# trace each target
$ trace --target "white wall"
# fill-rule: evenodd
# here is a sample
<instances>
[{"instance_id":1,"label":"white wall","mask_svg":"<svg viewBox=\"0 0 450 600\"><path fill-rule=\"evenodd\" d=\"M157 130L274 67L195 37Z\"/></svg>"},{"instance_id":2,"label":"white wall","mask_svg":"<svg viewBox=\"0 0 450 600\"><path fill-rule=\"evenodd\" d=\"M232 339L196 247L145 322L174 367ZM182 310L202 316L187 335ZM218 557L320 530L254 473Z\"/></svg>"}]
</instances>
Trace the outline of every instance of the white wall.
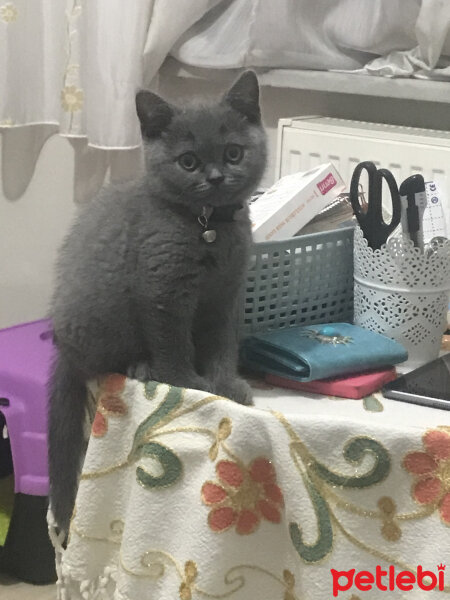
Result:
<instances>
[{"instance_id":1,"label":"white wall","mask_svg":"<svg viewBox=\"0 0 450 600\"><path fill-rule=\"evenodd\" d=\"M46 314L52 286L53 266L57 249L67 229L75 209L73 201L73 150L67 140L54 136L46 144L38 161L36 170L30 185L23 196L15 201L6 200L0 189L0 327L40 318ZM345 118L442 129L450 128L447 105L388 99L270 88L263 88L262 93L262 108L264 121L267 127L270 148L268 169L263 184L268 185L273 181L276 141L276 127L279 118L306 114L319 114ZM180 97L215 93L219 91L216 86L193 80L161 81L160 92L175 100Z\"/></svg>"},{"instance_id":2,"label":"white wall","mask_svg":"<svg viewBox=\"0 0 450 600\"><path fill-rule=\"evenodd\" d=\"M20 199L13 201L7 200L0 187L0 328L15 324L41 318L46 315L52 285L53 265L57 249L66 231L75 209L73 201L73 150L67 140L58 136L54 136L47 141L42 151L32 180L24 195Z\"/></svg>"}]
</instances>

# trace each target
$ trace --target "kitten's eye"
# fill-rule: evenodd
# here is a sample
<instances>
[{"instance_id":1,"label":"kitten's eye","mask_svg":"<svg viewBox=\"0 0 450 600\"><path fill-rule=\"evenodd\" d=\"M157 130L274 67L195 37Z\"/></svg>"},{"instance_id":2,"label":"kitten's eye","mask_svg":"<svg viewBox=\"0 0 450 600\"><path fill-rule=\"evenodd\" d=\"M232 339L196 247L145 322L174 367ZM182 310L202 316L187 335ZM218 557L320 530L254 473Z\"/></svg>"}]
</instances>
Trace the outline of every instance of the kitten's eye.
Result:
<instances>
[{"instance_id":1,"label":"kitten's eye","mask_svg":"<svg viewBox=\"0 0 450 600\"><path fill-rule=\"evenodd\" d=\"M244 153L243 147L237 144L229 144L225 147L224 156L224 160L232 164L236 164L241 161Z\"/></svg>"},{"instance_id":2,"label":"kitten's eye","mask_svg":"<svg viewBox=\"0 0 450 600\"><path fill-rule=\"evenodd\" d=\"M198 158L195 153L191 152L187 152L178 157L178 162L182 168L186 170L191 172L196 170L200 163Z\"/></svg>"}]
</instances>

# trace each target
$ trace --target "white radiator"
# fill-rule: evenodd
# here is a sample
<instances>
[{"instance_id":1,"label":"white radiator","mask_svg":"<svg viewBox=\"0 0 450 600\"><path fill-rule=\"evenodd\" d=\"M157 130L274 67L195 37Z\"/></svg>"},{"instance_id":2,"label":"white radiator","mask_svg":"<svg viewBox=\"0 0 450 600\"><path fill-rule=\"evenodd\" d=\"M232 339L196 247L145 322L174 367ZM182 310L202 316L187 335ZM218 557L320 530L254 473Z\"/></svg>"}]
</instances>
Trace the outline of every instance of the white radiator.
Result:
<instances>
[{"instance_id":1,"label":"white radiator","mask_svg":"<svg viewBox=\"0 0 450 600\"><path fill-rule=\"evenodd\" d=\"M450 132L346 120L325 117L307 116L280 120L278 127L278 142L276 168L276 178L298 171L304 171L324 162L332 162L349 186L353 170L358 163L365 160L373 161L377 166L387 168L395 175L398 185L412 173L421 173L426 180L435 180L444 194L447 228L450 232Z\"/></svg>"}]
</instances>

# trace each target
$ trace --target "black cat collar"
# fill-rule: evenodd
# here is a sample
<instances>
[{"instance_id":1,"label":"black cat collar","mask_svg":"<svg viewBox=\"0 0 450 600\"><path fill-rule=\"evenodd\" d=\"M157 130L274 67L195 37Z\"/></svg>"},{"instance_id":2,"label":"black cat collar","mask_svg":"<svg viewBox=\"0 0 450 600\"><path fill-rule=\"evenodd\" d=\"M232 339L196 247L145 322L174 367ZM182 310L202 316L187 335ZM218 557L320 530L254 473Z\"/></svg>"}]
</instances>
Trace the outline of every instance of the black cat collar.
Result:
<instances>
[{"instance_id":1,"label":"black cat collar","mask_svg":"<svg viewBox=\"0 0 450 600\"><path fill-rule=\"evenodd\" d=\"M242 209L242 204L233 204L228 206L214 207L207 205L203 206L202 213L198 218L199 223L203 229L201 236L204 241L208 243L216 241L217 233L215 229L209 229L208 226L210 221L215 222L232 222L236 212Z\"/></svg>"}]
</instances>

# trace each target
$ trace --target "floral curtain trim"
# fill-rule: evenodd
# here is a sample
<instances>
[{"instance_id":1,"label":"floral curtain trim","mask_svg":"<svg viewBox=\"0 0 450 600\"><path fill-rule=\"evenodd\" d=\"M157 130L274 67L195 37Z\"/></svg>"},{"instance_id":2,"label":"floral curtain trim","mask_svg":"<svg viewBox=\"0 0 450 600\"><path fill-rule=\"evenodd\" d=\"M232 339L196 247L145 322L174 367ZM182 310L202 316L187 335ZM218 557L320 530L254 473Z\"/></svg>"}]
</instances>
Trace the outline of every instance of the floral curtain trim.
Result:
<instances>
[{"instance_id":1,"label":"floral curtain trim","mask_svg":"<svg viewBox=\"0 0 450 600\"><path fill-rule=\"evenodd\" d=\"M12 23L16 21L18 17L18 11L15 5L11 3L4 4L0 6L0 20L6 23Z\"/></svg>"}]
</instances>

